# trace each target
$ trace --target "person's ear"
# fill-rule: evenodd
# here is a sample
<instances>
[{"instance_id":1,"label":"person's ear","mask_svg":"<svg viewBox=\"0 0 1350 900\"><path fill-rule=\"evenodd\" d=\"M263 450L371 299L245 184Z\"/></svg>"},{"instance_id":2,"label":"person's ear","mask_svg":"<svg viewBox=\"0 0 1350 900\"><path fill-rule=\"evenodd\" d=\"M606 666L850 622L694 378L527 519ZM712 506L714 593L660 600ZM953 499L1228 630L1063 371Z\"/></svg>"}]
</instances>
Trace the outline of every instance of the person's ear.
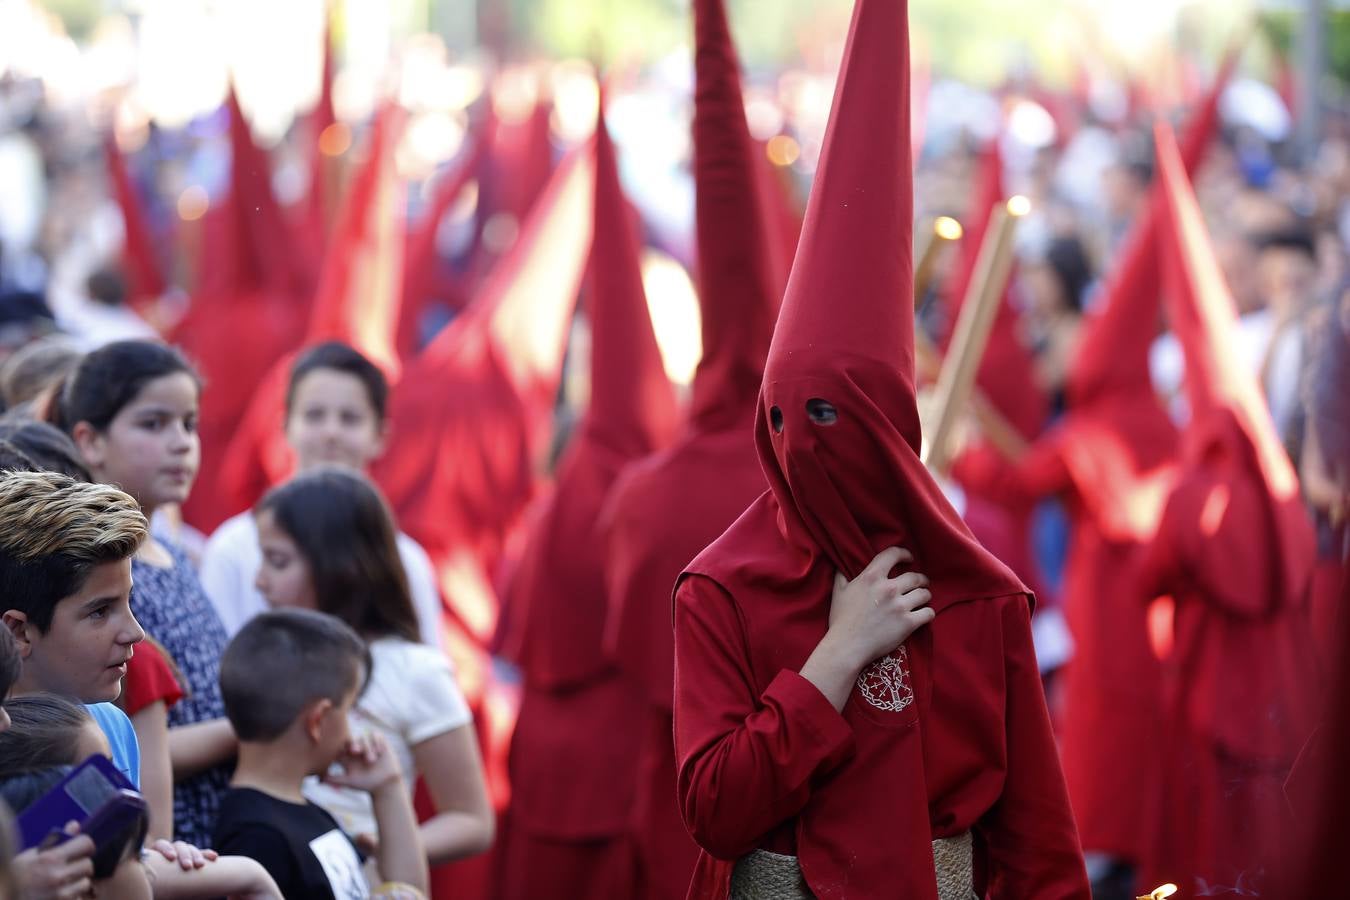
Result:
<instances>
[{"instance_id":1,"label":"person's ear","mask_svg":"<svg viewBox=\"0 0 1350 900\"><path fill-rule=\"evenodd\" d=\"M27 659L32 652L32 640L35 635L36 629L28 620L27 614L17 609L9 609L0 615L0 619L13 636L19 648L21 659Z\"/></svg>"},{"instance_id":2,"label":"person's ear","mask_svg":"<svg viewBox=\"0 0 1350 900\"><path fill-rule=\"evenodd\" d=\"M321 698L310 705L303 714L303 720L306 734L314 744L322 743L326 717L333 707L332 701L326 698Z\"/></svg>"},{"instance_id":3,"label":"person's ear","mask_svg":"<svg viewBox=\"0 0 1350 900\"><path fill-rule=\"evenodd\" d=\"M106 437L87 421L80 421L75 424L71 432L71 436L85 464L96 471L101 469L106 459Z\"/></svg>"}]
</instances>

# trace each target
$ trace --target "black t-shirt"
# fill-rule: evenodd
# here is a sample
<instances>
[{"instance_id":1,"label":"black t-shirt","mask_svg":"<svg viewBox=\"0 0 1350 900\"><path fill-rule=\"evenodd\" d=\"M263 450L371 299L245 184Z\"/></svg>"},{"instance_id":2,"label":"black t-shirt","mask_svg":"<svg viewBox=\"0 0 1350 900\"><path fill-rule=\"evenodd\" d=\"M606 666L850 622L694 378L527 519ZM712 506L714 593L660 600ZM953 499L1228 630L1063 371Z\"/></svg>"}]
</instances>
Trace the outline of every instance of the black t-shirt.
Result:
<instances>
[{"instance_id":1,"label":"black t-shirt","mask_svg":"<svg viewBox=\"0 0 1350 900\"><path fill-rule=\"evenodd\" d=\"M312 803L297 804L281 800L251 788L232 788L221 801L213 848L222 854L247 856L259 862L274 878L284 897L344 900L358 900L369 896L369 887L362 869L361 857L352 842L329 813Z\"/></svg>"}]
</instances>

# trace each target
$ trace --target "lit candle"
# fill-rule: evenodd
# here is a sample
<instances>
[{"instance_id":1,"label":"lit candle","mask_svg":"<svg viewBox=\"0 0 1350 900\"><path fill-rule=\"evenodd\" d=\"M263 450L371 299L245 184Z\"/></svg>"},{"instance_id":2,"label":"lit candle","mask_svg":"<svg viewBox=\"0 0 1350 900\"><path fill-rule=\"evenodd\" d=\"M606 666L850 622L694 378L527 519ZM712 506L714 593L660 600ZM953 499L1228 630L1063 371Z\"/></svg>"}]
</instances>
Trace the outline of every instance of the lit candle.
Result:
<instances>
[{"instance_id":1,"label":"lit candle","mask_svg":"<svg viewBox=\"0 0 1350 900\"><path fill-rule=\"evenodd\" d=\"M922 251L918 256L914 271L915 299L916 304L927 293L938 255L945 244L960 240L963 234L962 226L956 219L941 215L933 223Z\"/></svg>"}]
</instances>

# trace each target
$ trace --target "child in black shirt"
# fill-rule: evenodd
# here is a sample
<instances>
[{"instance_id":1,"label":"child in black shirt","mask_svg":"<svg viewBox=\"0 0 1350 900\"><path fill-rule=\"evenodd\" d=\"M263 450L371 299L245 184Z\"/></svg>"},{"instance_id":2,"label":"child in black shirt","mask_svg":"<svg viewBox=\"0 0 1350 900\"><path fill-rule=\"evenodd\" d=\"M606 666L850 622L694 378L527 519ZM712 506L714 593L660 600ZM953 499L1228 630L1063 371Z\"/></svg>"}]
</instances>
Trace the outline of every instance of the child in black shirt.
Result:
<instances>
[{"instance_id":1,"label":"child in black shirt","mask_svg":"<svg viewBox=\"0 0 1350 900\"><path fill-rule=\"evenodd\" d=\"M349 737L348 715L371 671L368 650L358 635L335 618L308 610L288 609L264 613L243 627L221 658L221 686L227 714L239 738L238 763L230 791L221 803L214 844L222 852L252 857L266 867L286 897L349 899L369 897L370 890L357 849L328 813L304 799L300 786L307 775L322 775L331 783L370 792L381 839L377 863L383 877L427 890L428 870L415 819L397 761L376 736L356 742ZM334 762L341 764L342 775L327 774Z\"/></svg>"}]
</instances>

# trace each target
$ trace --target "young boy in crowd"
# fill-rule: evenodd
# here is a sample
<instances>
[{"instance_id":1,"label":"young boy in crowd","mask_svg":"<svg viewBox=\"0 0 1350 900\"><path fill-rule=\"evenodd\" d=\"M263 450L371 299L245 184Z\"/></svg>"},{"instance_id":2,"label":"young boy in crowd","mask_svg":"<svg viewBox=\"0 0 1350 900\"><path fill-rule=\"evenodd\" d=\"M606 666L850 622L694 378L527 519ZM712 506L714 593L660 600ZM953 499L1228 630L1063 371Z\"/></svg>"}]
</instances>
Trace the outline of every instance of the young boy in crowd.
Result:
<instances>
[{"instance_id":1,"label":"young boy in crowd","mask_svg":"<svg viewBox=\"0 0 1350 900\"><path fill-rule=\"evenodd\" d=\"M329 813L304 799L302 782L315 774L336 785L370 792L380 839L377 863L382 878L427 890L428 868L416 821L396 758L375 735L364 743L350 740L348 715L365 686L372 666L365 641L339 619L310 610L286 609L259 614L243 627L229 645L221 661L221 688L228 716L239 738L238 764L230 791L221 803L215 843L219 852L248 856L260 862L275 879L284 896L342 900L370 895L358 850ZM329 773L335 762L341 766L340 774Z\"/></svg>"},{"instance_id":2,"label":"young boy in crowd","mask_svg":"<svg viewBox=\"0 0 1350 900\"><path fill-rule=\"evenodd\" d=\"M129 719L113 703L120 695L128 661L145 635L130 610L131 558L147 535L148 525L134 499L112 486L81 483L55 472L0 472L0 582L6 589L0 617L17 644L22 666L12 689L14 696L47 691L83 702L108 739L114 763L133 784L139 785L139 748Z\"/></svg>"}]
</instances>

